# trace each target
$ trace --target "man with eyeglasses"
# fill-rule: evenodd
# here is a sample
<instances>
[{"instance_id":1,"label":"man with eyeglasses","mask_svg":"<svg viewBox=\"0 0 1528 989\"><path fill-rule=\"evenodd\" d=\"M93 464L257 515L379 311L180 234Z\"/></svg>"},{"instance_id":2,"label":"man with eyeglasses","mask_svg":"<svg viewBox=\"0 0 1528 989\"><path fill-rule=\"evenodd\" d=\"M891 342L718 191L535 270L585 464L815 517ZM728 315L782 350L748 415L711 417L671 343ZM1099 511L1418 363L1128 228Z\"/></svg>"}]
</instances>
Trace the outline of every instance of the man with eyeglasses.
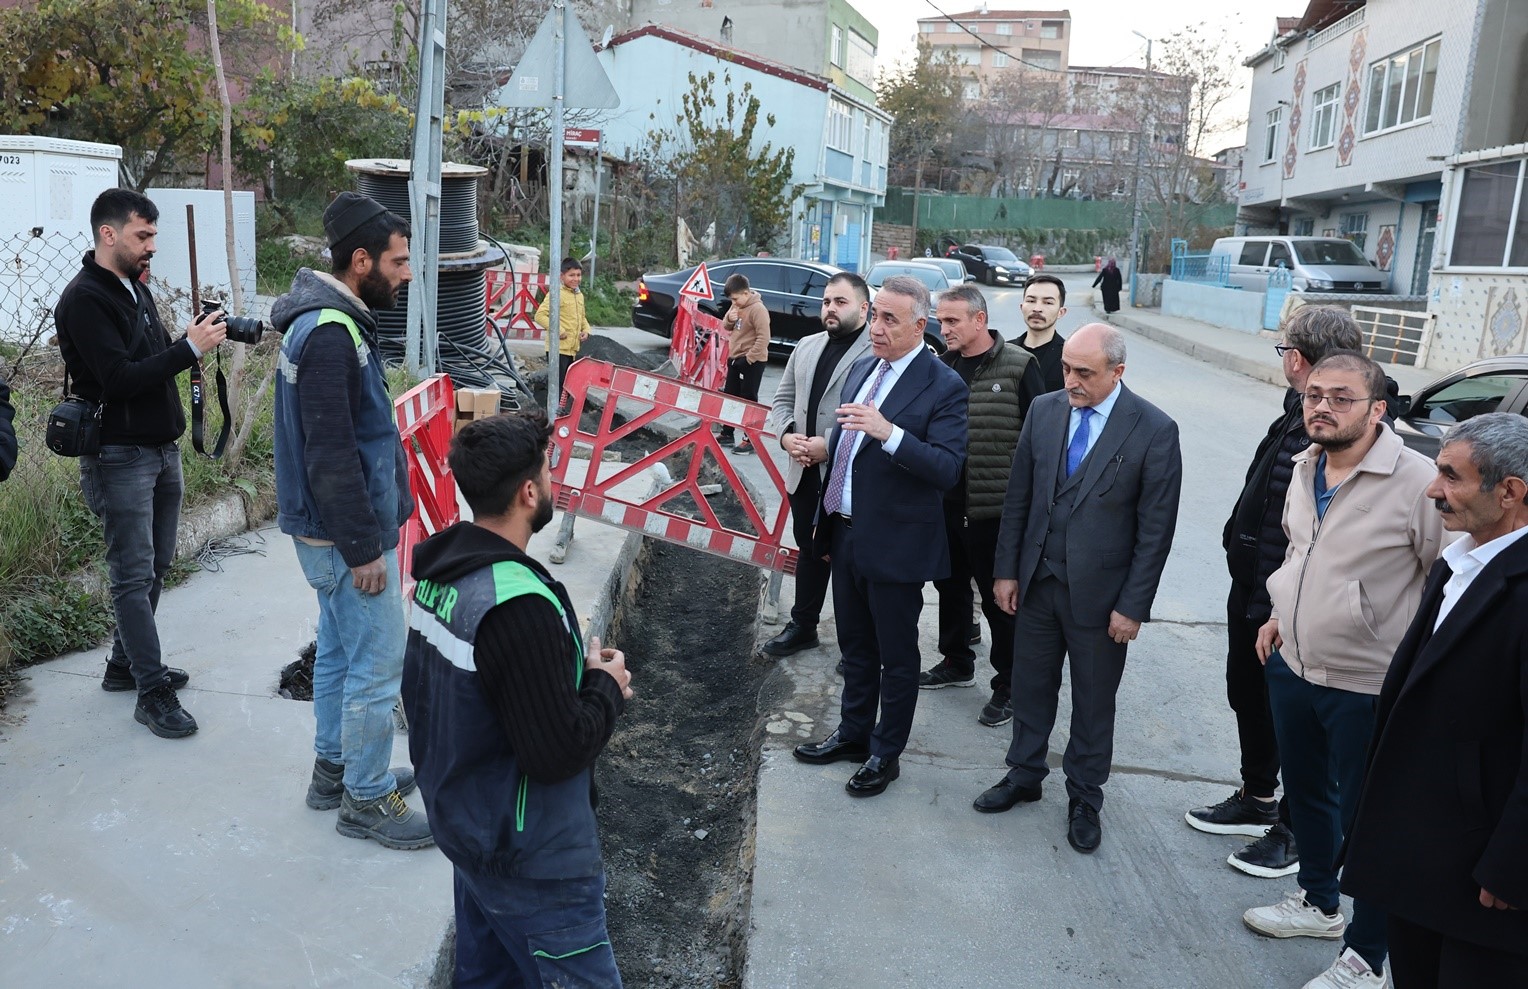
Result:
<instances>
[{"instance_id":1,"label":"man with eyeglasses","mask_svg":"<svg viewBox=\"0 0 1528 989\"><path fill-rule=\"evenodd\" d=\"M1278 903L1245 911L1244 924L1264 936L1343 939L1345 948L1330 968L1305 985L1305 989L1382 989L1387 945L1385 913L1362 900L1355 901L1351 925L1340 914L1337 860L1343 837L1354 821L1380 690L1391 660L1418 607L1425 578L1444 545L1442 522L1427 493L1435 472L1427 458L1408 449L1384 420L1387 380L1379 364L1353 351L1338 351L1325 357L1309 374L1301 397L1311 446L1297 456L1282 520L1290 541L1283 564L1267 581L1272 615L1257 633L1256 654L1264 663L1292 830L1300 848L1299 891Z\"/></svg>"},{"instance_id":2,"label":"man with eyeglasses","mask_svg":"<svg viewBox=\"0 0 1528 989\"><path fill-rule=\"evenodd\" d=\"M1266 679L1255 649L1258 629L1270 618L1270 605L1265 587L1268 577L1282 564L1289 541L1281 525L1284 505L1294 467L1293 458L1310 444L1299 398L1314 365L1336 349L1358 350L1362 334L1347 310L1340 307L1305 305L1283 321L1281 342L1275 346L1288 385L1281 416L1274 420L1256 450L1222 537L1231 581L1227 604L1226 695L1236 720L1240 751L1241 787L1221 802L1189 810L1184 817L1190 826L1204 833L1248 836L1256 840L1230 854L1226 862L1236 870L1264 879L1286 876L1298 869L1298 846L1288 826L1287 811L1275 796L1279 781L1279 755L1270 712Z\"/></svg>"}]
</instances>

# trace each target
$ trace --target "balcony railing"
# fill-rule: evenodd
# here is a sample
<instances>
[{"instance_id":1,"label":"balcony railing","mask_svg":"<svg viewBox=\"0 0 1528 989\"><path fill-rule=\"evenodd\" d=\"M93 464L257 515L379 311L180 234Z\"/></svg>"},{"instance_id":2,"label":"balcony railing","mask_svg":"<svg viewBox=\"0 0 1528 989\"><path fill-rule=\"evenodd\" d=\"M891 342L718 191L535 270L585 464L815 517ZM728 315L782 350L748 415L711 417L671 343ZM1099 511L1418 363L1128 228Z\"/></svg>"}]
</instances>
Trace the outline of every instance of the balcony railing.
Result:
<instances>
[{"instance_id":1,"label":"balcony railing","mask_svg":"<svg viewBox=\"0 0 1528 989\"><path fill-rule=\"evenodd\" d=\"M1308 52L1313 51L1359 25L1365 22L1366 7L1360 7L1352 13L1317 33L1310 38L1307 49Z\"/></svg>"}]
</instances>

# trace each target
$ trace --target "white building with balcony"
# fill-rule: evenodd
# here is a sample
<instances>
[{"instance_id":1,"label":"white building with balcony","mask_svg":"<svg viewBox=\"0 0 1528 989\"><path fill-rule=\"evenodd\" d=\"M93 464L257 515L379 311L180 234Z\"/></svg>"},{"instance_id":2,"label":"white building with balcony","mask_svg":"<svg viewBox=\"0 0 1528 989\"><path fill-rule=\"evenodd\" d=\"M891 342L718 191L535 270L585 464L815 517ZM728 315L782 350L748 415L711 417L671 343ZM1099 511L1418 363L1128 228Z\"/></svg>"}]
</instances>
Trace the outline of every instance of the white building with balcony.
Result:
<instances>
[{"instance_id":1,"label":"white building with balcony","mask_svg":"<svg viewBox=\"0 0 1528 989\"><path fill-rule=\"evenodd\" d=\"M795 150L793 181L804 189L792 208L791 254L859 271L869 268L873 209L884 204L890 116L825 78L672 28L650 25L615 37L598 55L622 101L621 110L605 123L605 146L610 152L627 159L638 158L653 129L672 125L689 87L689 75L730 75L733 93L739 93L746 82L760 102L761 116L755 140ZM765 124L767 114L775 118L772 126Z\"/></svg>"},{"instance_id":2,"label":"white building with balcony","mask_svg":"<svg viewBox=\"0 0 1528 989\"><path fill-rule=\"evenodd\" d=\"M1275 40L1246 61L1254 71L1237 230L1347 237L1389 277L1392 294L1425 296L1434 321L1428 366L1454 368L1480 356L1528 350L1528 190L1524 190L1528 143L1528 3L1508 0L1311 0L1301 18L1281 18Z\"/></svg>"}]
</instances>

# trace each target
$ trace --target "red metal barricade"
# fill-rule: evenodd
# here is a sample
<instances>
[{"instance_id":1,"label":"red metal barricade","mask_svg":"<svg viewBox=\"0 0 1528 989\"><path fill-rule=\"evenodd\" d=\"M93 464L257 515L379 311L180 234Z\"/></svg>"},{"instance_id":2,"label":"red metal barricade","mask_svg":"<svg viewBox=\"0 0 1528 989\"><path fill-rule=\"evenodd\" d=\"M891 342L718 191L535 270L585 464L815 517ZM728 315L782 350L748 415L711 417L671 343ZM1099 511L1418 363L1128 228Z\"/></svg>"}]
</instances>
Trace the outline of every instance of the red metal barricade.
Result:
<instances>
[{"instance_id":1,"label":"red metal barricade","mask_svg":"<svg viewBox=\"0 0 1528 989\"><path fill-rule=\"evenodd\" d=\"M550 284L550 276L543 273L516 273L501 269L490 269L485 272L486 297L488 318L502 330L508 340L544 340L546 331L534 323L534 315Z\"/></svg>"},{"instance_id":2,"label":"red metal barricade","mask_svg":"<svg viewBox=\"0 0 1528 989\"><path fill-rule=\"evenodd\" d=\"M411 595L414 583L411 574L413 548L423 539L459 521L460 512L454 479L447 458L455 418L454 389L451 378L436 374L395 400L395 415L407 462L410 485L415 499L415 510L400 531L399 554L403 592L406 599Z\"/></svg>"},{"instance_id":3,"label":"red metal barricade","mask_svg":"<svg viewBox=\"0 0 1528 989\"><path fill-rule=\"evenodd\" d=\"M730 335L720 318L700 311L694 299L684 298L676 312L671 340L670 357L681 381L715 391L722 390L726 380Z\"/></svg>"},{"instance_id":4,"label":"red metal barricade","mask_svg":"<svg viewBox=\"0 0 1528 989\"><path fill-rule=\"evenodd\" d=\"M798 552L781 544L788 527L789 504L783 475L765 450L775 440L765 430L769 407L651 373L582 358L571 365L566 386L572 409L554 422L552 480L557 508L656 538L770 570L793 574ZM761 451L757 458L776 488L778 507L769 509L745 487L711 428L718 424L731 427ZM676 438L605 477L597 475L607 448L660 418L677 416L681 431ZM703 490L702 471L709 463L717 466L704 483L722 482L740 504L748 532L722 524ZM679 476L657 492L634 498L615 490L675 456L684 463ZM596 431L587 432L580 426L591 390L605 393ZM575 446L589 450L589 474L580 482L567 480ZM676 511L687 503L695 506L692 515Z\"/></svg>"}]
</instances>

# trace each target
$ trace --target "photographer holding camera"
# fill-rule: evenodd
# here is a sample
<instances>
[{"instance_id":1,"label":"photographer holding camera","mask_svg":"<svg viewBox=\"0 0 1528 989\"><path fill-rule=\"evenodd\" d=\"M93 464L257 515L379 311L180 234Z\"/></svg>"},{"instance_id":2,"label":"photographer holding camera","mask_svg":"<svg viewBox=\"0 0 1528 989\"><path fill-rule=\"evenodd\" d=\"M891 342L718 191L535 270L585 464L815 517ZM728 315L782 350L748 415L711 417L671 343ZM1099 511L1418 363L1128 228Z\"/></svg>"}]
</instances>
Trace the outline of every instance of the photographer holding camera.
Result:
<instances>
[{"instance_id":1,"label":"photographer holding camera","mask_svg":"<svg viewBox=\"0 0 1528 989\"><path fill-rule=\"evenodd\" d=\"M303 268L272 310L273 325L284 334L275 397L275 459L279 527L293 537L298 561L318 597L319 613L313 683L316 758L306 801L315 810L339 809L336 831L401 850L433 846L429 822L401 799L415 787L412 771L389 769L394 729L392 710L399 693L406 634L397 549L400 527L414 510L404 455L378 349L376 312L394 307L400 287L411 280L408 223L369 197L345 191L324 211L323 222L332 257L332 275Z\"/></svg>"},{"instance_id":2,"label":"photographer holding camera","mask_svg":"<svg viewBox=\"0 0 1528 989\"><path fill-rule=\"evenodd\" d=\"M147 285L139 282L155 252L158 209L147 197L126 189L109 189L95 199L90 218L96 248L85 253L81 271L61 293L54 315L63 361L75 395L99 407L99 450L80 457L81 488L88 508L102 520L116 627L102 685L107 691L138 691L134 718L162 738L184 737L197 731L196 721L181 706L175 691L189 680L185 671L164 666L155 615L164 577L173 562L183 487L178 439L187 425L175 378L223 341L227 329L210 314L199 315L175 341L162 323Z\"/></svg>"}]
</instances>

